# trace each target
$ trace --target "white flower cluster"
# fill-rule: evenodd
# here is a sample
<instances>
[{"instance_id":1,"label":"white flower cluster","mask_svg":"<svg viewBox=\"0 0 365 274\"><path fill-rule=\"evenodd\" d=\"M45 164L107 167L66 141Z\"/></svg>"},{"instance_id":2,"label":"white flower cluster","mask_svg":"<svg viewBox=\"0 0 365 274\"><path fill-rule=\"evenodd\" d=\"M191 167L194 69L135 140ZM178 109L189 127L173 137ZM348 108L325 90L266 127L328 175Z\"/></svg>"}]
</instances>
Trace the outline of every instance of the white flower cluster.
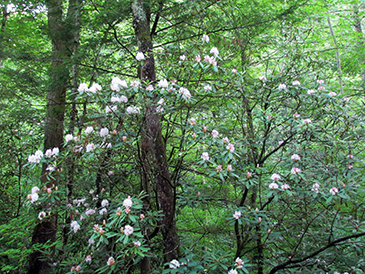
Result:
<instances>
[{"instance_id":1,"label":"white flower cluster","mask_svg":"<svg viewBox=\"0 0 365 274\"><path fill-rule=\"evenodd\" d=\"M128 225L127 224L124 228L124 234L127 236L129 236L133 234L134 230L132 226Z\"/></svg>"},{"instance_id":2,"label":"white flower cluster","mask_svg":"<svg viewBox=\"0 0 365 274\"><path fill-rule=\"evenodd\" d=\"M166 104L164 99L162 97L157 103L158 105L156 109L157 114L158 113L162 113L164 110L163 106Z\"/></svg>"},{"instance_id":3,"label":"white flower cluster","mask_svg":"<svg viewBox=\"0 0 365 274\"><path fill-rule=\"evenodd\" d=\"M95 210L91 209L89 209L85 211L85 214L86 216L95 214Z\"/></svg>"},{"instance_id":4,"label":"white flower cluster","mask_svg":"<svg viewBox=\"0 0 365 274\"><path fill-rule=\"evenodd\" d=\"M201 156L202 160L205 161L209 160L209 156L208 152L203 152Z\"/></svg>"},{"instance_id":5,"label":"white flower cluster","mask_svg":"<svg viewBox=\"0 0 365 274\"><path fill-rule=\"evenodd\" d=\"M46 213L43 211L38 214L38 219L42 221L46 216Z\"/></svg>"},{"instance_id":6,"label":"white flower cluster","mask_svg":"<svg viewBox=\"0 0 365 274\"><path fill-rule=\"evenodd\" d=\"M108 128L101 128L99 133L100 137L108 137L109 136L109 132Z\"/></svg>"},{"instance_id":7,"label":"white flower cluster","mask_svg":"<svg viewBox=\"0 0 365 274\"><path fill-rule=\"evenodd\" d=\"M178 261L175 259L173 259L169 264L169 268L172 269L176 269L180 267L180 265L179 261Z\"/></svg>"},{"instance_id":8,"label":"white flower cluster","mask_svg":"<svg viewBox=\"0 0 365 274\"><path fill-rule=\"evenodd\" d=\"M37 150L34 154L29 156L28 158L28 162L31 163L39 163L41 159L43 156L43 152L41 150Z\"/></svg>"},{"instance_id":9,"label":"white flower cluster","mask_svg":"<svg viewBox=\"0 0 365 274\"><path fill-rule=\"evenodd\" d=\"M126 109L126 113L129 114L138 114L140 113L140 109L138 107L132 106L128 106Z\"/></svg>"},{"instance_id":10,"label":"white flower cluster","mask_svg":"<svg viewBox=\"0 0 365 274\"><path fill-rule=\"evenodd\" d=\"M125 208L129 208L130 209L133 203L132 200L130 196L127 197L129 198L127 198L123 201L123 205Z\"/></svg>"},{"instance_id":11,"label":"white flower cluster","mask_svg":"<svg viewBox=\"0 0 365 274\"><path fill-rule=\"evenodd\" d=\"M93 83L91 87L89 89L88 86L86 83L81 83L78 88L78 91L81 92L88 92L88 91L92 93L96 93L96 92L101 90L103 88L97 83Z\"/></svg>"},{"instance_id":12,"label":"white flower cluster","mask_svg":"<svg viewBox=\"0 0 365 274\"><path fill-rule=\"evenodd\" d=\"M112 96L111 98L111 102L114 103L126 103L128 102L128 98L126 96L122 95L120 97L116 96Z\"/></svg>"},{"instance_id":13,"label":"white flower cluster","mask_svg":"<svg viewBox=\"0 0 365 274\"><path fill-rule=\"evenodd\" d=\"M108 113L112 113L116 112L117 108L117 106L106 106L105 111L106 115Z\"/></svg>"},{"instance_id":14,"label":"white flower cluster","mask_svg":"<svg viewBox=\"0 0 365 274\"><path fill-rule=\"evenodd\" d=\"M160 88L164 90L165 89L167 89L169 84L168 83L167 79L163 79L159 81L158 86Z\"/></svg>"},{"instance_id":15,"label":"white flower cluster","mask_svg":"<svg viewBox=\"0 0 365 274\"><path fill-rule=\"evenodd\" d=\"M47 149L45 153L45 157L49 158L53 156L54 157L56 157L59 153L59 149L58 147L54 147L51 151L51 149Z\"/></svg>"},{"instance_id":16,"label":"white flower cluster","mask_svg":"<svg viewBox=\"0 0 365 274\"><path fill-rule=\"evenodd\" d=\"M35 186L35 187L32 188L31 192L32 193L27 195L27 199L29 199L31 203L33 203L39 199L39 197L38 193L40 190L39 188Z\"/></svg>"},{"instance_id":17,"label":"white flower cluster","mask_svg":"<svg viewBox=\"0 0 365 274\"><path fill-rule=\"evenodd\" d=\"M109 201L107 199L103 199L105 200L102 200L101 205L103 207L107 207L109 205Z\"/></svg>"},{"instance_id":18,"label":"white flower cluster","mask_svg":"<svg viewBox=\"0 0 365 274\"><path fill-rule=\"evenodd\" d=\"M234 212L233 216L237 221L240 217L241 219L242 214L241 211L235 211L235 214Z\"/></svg>"},{"instance_id":19,"label":"white flower cluster","mask_svg":"<svg viewBox=\"0 0 365 274\"><path fill-rule=\"evenodd\" d=\"M112 79L110 87L112 91L119 92L122 87L124 89L128 87L127 82L125 80L121 80L121 79L117 77L113 77L113 79Z\"/></svg>"},{"instance_id":20,"label":"white flower cluster","mask_svg":"<svg viewBox=\"0 0 365 274\"><path fill-rule=\"evenodd\" d=\"M86 152L90 152L94 150L95 149L95 145L93 143L89 143L86 147Z\"/></svg>"},{"instance_id":21,"label":"white flower cluster","mask_svg":"<svg viewBox=\"0 0 365 274\"><path fill-rule=\"evenodd\" d=\"M77 221L72 221L70 225L74 232L75 233L79 230L80 230L81 227L80 226Z\"/></svg>"},{"instance_id":22,"label":"white flower cluster","mask_svg":"<svg viewBox=\"0 0 365 274\"><path fill-rule=\"evenodd\" d=\"M183 87L180 87L179 92L182 96L182 97L185 101L189 101L187 100L191 99L191 94L189 90Z\"/></svg>"}]
</instances>

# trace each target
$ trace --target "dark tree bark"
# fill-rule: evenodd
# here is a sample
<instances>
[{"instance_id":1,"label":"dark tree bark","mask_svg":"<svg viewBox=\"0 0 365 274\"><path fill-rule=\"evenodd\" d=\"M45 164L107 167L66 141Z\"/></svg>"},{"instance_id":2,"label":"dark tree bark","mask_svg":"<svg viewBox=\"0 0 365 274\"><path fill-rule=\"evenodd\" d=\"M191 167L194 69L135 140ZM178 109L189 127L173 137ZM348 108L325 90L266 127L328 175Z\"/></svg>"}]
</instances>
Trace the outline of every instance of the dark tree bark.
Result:
<instances>
[{"instance_id":1,"label":"dark tree bark","mask_svg":"<svg viewBox=\"0 0 365 274\"><path fill-rule=\"evenodd\" d=\"M147 192L149 181L155 185L157 192L158 209L162 210L163 216L160 229L164 242L164 253L165 261L168 262L179 257L180 255L179 241L176 224L175 215L175 203L174 186L170 179L170 175L167 161L165 144L162 137L162 133L160 117L156 110L156 96L152 103L147 108L144 118L143 132L141 149L145 171L150 172L148 175L142 175L144 181L142 184ZM149 5L149 1L135 0L131 2L133 18L133 23L139 51L144 53L146 58L140 68L139 75L142 82L147 83L154 83L156 79L155 70L152 41L150 30ZM142 264L141 269L147 274L146 265ZM150 264L146 260L144 264Z\"/></svg>"},{"instance_id":2,"label":"dark tree bark","mask_svg":"<svg viewBox=\"0 0 365 274\"><path fill-rule=\"evenodd\" d=\"M70 0L66 19L63 18L63 0L47 0L46 4L48 11L48 27L49 35L52 41L52 55L51 66L49 70L49 83L47 97L47 107L45 120L44 137L44 149L51 149L55 147L62 148L64 131L64 121L66 97L66 89L70 87L70 77L71 57L75 49L77 43L79 27L79 13L81 6L81 0ZM55 213L52 217L36 225L33 233L32 244L44 243L48 242L53 244L56 240L57 228L57 216ZM52 258L42 258L42 250L39 250L30 255L29 274L41 274L50 273L51 269ZM57 186L58 182L57 178L50 180L47 175L46 166L43 166L41 180L47 187ZM54 247L47 251L53 257L55 250Z\"/></svg>"},{"instance_id":3,"label":"dark tree bark","mask_svg":"<svg viewBox=\"0 0 365 274\"><path fill-rule=\"evenodd\" d=\"M5 33L5 29L7 21L7 16L8 18L9 14L7 11L7 6L8 5L4 4L3 5L1 8L1 15L2 15L0 33L0 65L1 67L1 63L4 57L4 45L3 47Z\"/></svg>"}]
</instances>

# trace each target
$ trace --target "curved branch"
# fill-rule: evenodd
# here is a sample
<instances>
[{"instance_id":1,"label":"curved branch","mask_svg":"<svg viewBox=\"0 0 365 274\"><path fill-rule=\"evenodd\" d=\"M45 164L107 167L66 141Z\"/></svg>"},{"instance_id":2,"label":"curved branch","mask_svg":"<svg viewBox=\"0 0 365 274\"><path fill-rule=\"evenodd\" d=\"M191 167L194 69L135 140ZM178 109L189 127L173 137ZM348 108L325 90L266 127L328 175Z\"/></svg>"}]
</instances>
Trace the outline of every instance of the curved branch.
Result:
<instances>
[{"instance_id":1,"label":"curved branch","mask_svg":"<svg viewBox=\"0 0 365 274\"><path fill-rule=\"evenodd\" d=\"M289 268L291 264L296 264L304 261L308 259L312 258L322 252L329 248L337 245L347 240L360 237L365 236L365 232L361 232L363 233L359 233L340 238L329 243L325 246L321 248L307 256L300 259L293 260L291 259L283 263L272 268L269 274L273 274L282 269Z\"/></svg>"}]
</instances>

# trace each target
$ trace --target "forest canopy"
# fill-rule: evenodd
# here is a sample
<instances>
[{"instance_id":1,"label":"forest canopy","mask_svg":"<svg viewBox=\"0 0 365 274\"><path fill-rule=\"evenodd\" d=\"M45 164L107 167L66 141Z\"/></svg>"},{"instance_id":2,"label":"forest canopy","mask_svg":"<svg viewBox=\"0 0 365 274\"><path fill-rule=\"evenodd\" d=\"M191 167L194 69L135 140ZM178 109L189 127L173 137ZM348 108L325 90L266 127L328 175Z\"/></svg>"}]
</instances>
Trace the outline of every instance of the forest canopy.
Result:
<instances>
[{"instance_id":1,"label":"forest canopy","mask_svg":"<svg viewBox=\"0 0 365 274\"><path fill-rule=\"evenodd\" d=\"M261 1L127 0L67 0L24 1L10 0L1 3L0 56L0 212L0 273L230 273L365 273L364 251L365 221L364 118L365 56L363 26L364 1L280 0Z\"/></svg>"}]
</instances>

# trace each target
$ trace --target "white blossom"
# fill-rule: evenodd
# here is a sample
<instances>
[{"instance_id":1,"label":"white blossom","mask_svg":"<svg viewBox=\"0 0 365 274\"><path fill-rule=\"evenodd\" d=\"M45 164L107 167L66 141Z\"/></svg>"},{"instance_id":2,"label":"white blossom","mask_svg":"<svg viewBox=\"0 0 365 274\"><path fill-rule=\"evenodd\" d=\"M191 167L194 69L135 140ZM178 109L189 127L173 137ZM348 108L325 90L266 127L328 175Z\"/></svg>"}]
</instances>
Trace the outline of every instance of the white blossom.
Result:
<instances>
[{"instance_id":1,"label":"white blossom","mask_svg":"<svg viewBox=\"0 0 365 274\"><path fill-rule=\"evenodd\" d=\"M85 133L87 135L89 135L92 131L93 133L93 129L94 130L92 126L88 126L87 128L86 126Z\"/></svg>"},{"instance_id":2,"label":"white blossom","mask_svg":"<svg viewBox=\"0 0 365 274\"><path fill-rule=\"evenodd\" d=\"M176 260L176 259L172 259L174 260L170 261L169 266L170 269L176 269L180 267L180 265L179 261Z\"/></svg>"},{"instance_id":3,"label":"white blossom","mask_svg":"<svg viewBox=\"0 0 365 274\"><path fill-rule=\"evenodd\" d=\"M129 195L128 198L126 198L123 202L123 206L127 208L130 208L131 207L133 203L131 198Z\"/></svg>"},{"instance_id":4,"label":"white blossom","mask_svg":"<svg viewBox=\"0 0 365 274\"><path fill-rule=\"evenodd\" d=\"M138 52L136 56L136 60L139 61L141 61L145 59L145 57L143 53L144 52Z\"/></svg>"},{"instance_id":5,"label":"white blossom","mask_svg":"<svg viewBox=\"0 0 365 274\"><path fill-rule=\"evenodd\" d=\"M120 98L117 96L112 96L111 98L111 102L114 103L119 103Z\"/></svg>"},{"instance_id":6,"label":"white blossom","mask_svg":"<svg viewBox=\"0 0 365 274\"><path fill-rule=\"evenodd\" d=\"M187 89L182 87L178 90L180 91L178 92L182 94L182 98L185 100L189 100L191 97L190 91Z\"/></svg>"},{"instance_id":7,"label":"white blossom","mask_svg":"<svg viewBox=\"0 0 365 274\"><path fill-rule=\"evenodd\" d=\"M291 170L291 174L294 174L295 175L301 172L301 169L297 168L298 167L293 167Z\"/></svg>"},{"instance_id":8,"label":"white blossom","mask_svg":"<svg viewBox=\"0 0 365 274\"><path fill-rule=\"evenodd\" d=\"M122 103L127 103L128 102L128 98L126 96L122 95L121 96L119 99L119 102Z\"/></svg>"},{"instance_id":9,"label":"white blossom","mask_svg":"<svg viewBox=\"0 0 365 274\"><path fill-rule=\"evenodd\" d=\"M219 54L219 52L217 48L215 47L213 47L210 51L210 53L214 55L214 56L218 56Z\"/></svg>"},{"instance_id":10,"label":"white blossom","mask_svg":"<svg viewBox=\"0 0 365 274\"><path fill-rule=\"evenodd\" d=\"M136 88L138 88L140 84L140 82L136 80L132 80L134 81L131 81L131 85Z\"/></svg>"},{"instance_id":11,"label":"white blossom","mask_svg":"<svg viewBox=\"0 0 365 274\"><path fill-rule=\"evenodd\" d=\"M275 173L273 175L272 173L271 180L276 182L281 179L281 176L279 174Z\"/></svg>"},{"instance_id":12,"label":"white blossom","mask_svg":"<svg viewBox=\"0 0 365 274\"><path fill-rule=\"evenodd\" d=\"M138 114L140 113L140 109L138 107L132 106L128 106L126 109L127 114Z\"/></svg>"},{"instance_id":13,"label":"white blossom","mask_svg":"<svg viewBox=\"0 0 365 274\"><path fill-rule=\"evenodd\" d=\"M81 83L78 88L79 93L80 92L84 92L88 91L88 85L85 83Z\"/></svg>"},{"instance_id":14,"label":"white blossom","mask_svg":"<svg viewBox=\"0 0 365 274\"><path fill-rule=\"evenodd\" d=\"M118 92L120 91L120 87L125 88L129 87L128 86L125 80L122 80L118 77L113 77L111 83L110 88L111 86L111 90Z\"/></svg>"},{"instance_id":15,"label":"white blossom","mask_svg":"<svg viewBox=\"0 0 365 274\"><path fill-rule=\"evenodd\" d=\"M209 156L208 152L203 152L201 156L201 158L204 160L202 161L206 161L209 160Z\"/></svg>"},{"instance_id":16,"label":"white blossom","mask_svg":"<svg viewBox=\"0 0 365 274\"><path fill-rule=\"evenodd\" d=\"M41 190L36 186L34 186L31 191L31 194L37 193Z\"/></svg>"},{"instance_id":17,"label":"white blossom","mask_svg":"<svg viewBox=\"0 0 365 274\"><path fill-rule=\"evenodd\" d=\"M67 134L65 137L65 141L68 142L73 140L73 138L72 134Z\"/></svg>"},{"instance_id":18,"label":"white blossom","mask_svg":"<svg viewBox=\"0 0 365 274\"><path fill-rule=\"evenodd\" d=\"M233 153L235 149L235 146L233 144L229 143L226 147L231 153Z\"/></svg>"},{"instance_id":19,"label":"white blossom","mask_svg":"<svg viewBox=\"0 0 365 274\"><path fill-rule=\"evenodd\" d=\"M207 34L203 34L202 39L203 42L209 43L210 38L209 37Z\"/></svg>"},{"instance_id":20,"label":"white blossom","mask_svg":"<svg viewBox=\"0 0 365 274\"><path fill-rule=\"evenodd\" d=\"M58 147L54 147L52 150L52 154L55 158L59 153L59 148Z\"/></svg>"},{"instance_id":21,"label":"white blossom","mask_svg":"<svg viewBox=\"0 0 365 274\"><path fill-rule=\"evenodd\" d=\"M243 260L241 258L237 257L235 261L236 262L235 267L236 265L237 269L242 269L244 264Z\"/></svg>"},{"instance_id":22,"label":"white blossom","mask_svg":"<svg viewBox=\"0 0 365 274\"><path fill-rule=\"evenodd\" d=\"M86 216L95 214L95 210L91 209L89 209L85 211L85 214Z\"/></svg>"},{"instance_id":23,"label":"white blossom","mask_svg":"<svg viewBox=\"0 0 365 274\"><path fill-rule=\"evenodd\" d=\"M330 192L332 195L336 195L339 191L336 187L332 187L330 190Z\"/></svg>"},{"instance_id":24,"label":"white blossom","mask_svg":"<svg viewBox=\"0 0 365 274\"><path fill-rule=\"evenodd\" d=\"M278 90L282 90L286 89L286 84L283 83L279 84L278 89Z\"/></svg>"},{"instance_id":25,"label":"white blossom","mask_svg":"<svg viewBox=\"0 0 365 274\"><path fill-rule=\"evenodd\" d=\"M117 110L117 106L106 106L105 111L105 113L113 113Z\"/></svg>"},{"instance_id":26,"label":"white blossom","mask_svg":"<svg viewBox=\"0 0 365 274\"><path fill-rule=\"evenodd\" d=\"M211 133L212 137L214 138L218 138L219 134L220 133L216 130L213 130Z\"/></svg>"},{"instance_id":27,"label":"white blossom","mask_svg":"<svg viewBox=\"0 0 365 274\"><path fill-rule=\"evenodd\" d=\"M102 208L99 212L99 215L103 215L107 214L107 209L106 208Z\"/></svg>"},{"instance_id":28,"label":"white blossom","mask_svg":"<svg viewBox=\"0 0 365 274\"><path fill-rule=\"evenodd\" d=\"M290 186L288 184L284 184L280 187L284 190L286 190L290 189Z\"/></svg>"},{"instance_id":29,"label":"white blossom","mask_svg":"<svg viewBox=\"0 0 365 274\"><path fill-rule=\"evenodd\" d=\"M32 203L38 200L39 197L37 193L32 193L30 197L31 199L30 198L31 202Z\"/></svg>"},{"instance_id":30,"label":"white blossom","mask_svg":"<svg viewBox=\"0 0 365 274\"><path fill-rule=\"evenodd\" d=\"M165 79L161 79L163 80L160 80L158 84L159 88L163 89L168 88L168 81Z\"/></svg>"},{"instance_id":31,"label":"white blossom","mask_svg":"<svg viewBox=\"0 0 365 274\"><path fill-rule=\"evenodd\" d=\"M90 92L95 93L98 91L100 91L102 89L101 85L97 84L99 83L94 83L89 89Z\"/></svg>"},{"instance_id":32,"label":"white blossom","mask_svg":"<svg viewBox=\"0 0 365 274\"><path fill-rule=\"evenodd\" d=\"M103 128L101 129L100 130L100 134L99 132L100 137L105 137L109 135L109 131L108 128Z\"/></svg>"},{"instance_id":33,"label":"white blossom","mask_svg":"<svg viewBox=\"0 0 365 274\"><path fill-rule=\"evenodd\" d=\"M38 219L42 221L46 216L46 213L43 211L38 214Z\"/></svg>"},{"instance_id":34,"label":"white blossom","mask_svg":"<svg viewBox=\"0 0 365 274\"><path fill-rule=\"evenodd\" d=\"M77 221L72 221L70 225L74 232L75 234L79 229L80 231L80 226Z\"/></svg>"},{"instance_id":35,"label":"white blossom","mask_svg":"<svg viewBox=\"0 0 365 274\"><path fill-rule=\"evenodd\" d=\"M271 189L275 189L279 188L278 184L274 182L273 181L270 185L269 183L269 188Z\"/></svg>"},{"instance_id":36,"label":"white blossom","mask_svg":"<svg viewBox=\"0 0 365 274\"><path fill-rule=\"evenodd\" d=\"M52 155L52 150L51 149L47 149L45 153L45 157L50 158Z\"/></svg>"},{"instance_id":37,"label":"white blossom","mask_svg":"<svg viewBox=\"0 0 365 274\"><path fill-rule=\"evenodd\" d=\"M209 85L205 85L204 88L205 91L211 91L212 89L213 88Z\"/></svg>"},{"instance_id":38,"label":"white blossom","mask_svg":"<svg viewBox=\"0 0 365 274\"><path fill-rule=\"evenodd\" d=\"M102 207L106 207L110 204L109 203L107 199L103 199L105 200L102 200L101 205Z\"/></svg>"},{"instance_id":39,"label":"white blossom","mask_svg":"<svg viewBox=\"0 0 365 274\"><path fill-rule=\"evenodd\" d=\"M131 236L129 235L133 234L134 230L132 226L128 225L127 224L124 228L124 234L127 236Z\"/></svg>"},{"instance_id":40,"label":"white blossom","mask_svg":"<svg viewBox=\"0 0 365 274\"><path fill-rule=\"evenodd\" d=\"M241 211L235 211L235 213L233 215L234 218L238 220L242 215Z\"/></svg>"},{"instance_id":41,"label":"white blossom","mask_svg":"<svg viewBox=\"0 0 365 274\"><path fill-rule=\"evenodd\" d=\"M109 258L107 262L108 267L109 266L114 264L115 263L115 259L113 257L109 257Z\"/></svg>"},{"instance_id":42,"label":"white blossom","mask_svg":"<svg viewBox=\"0 0 365 274\"><path fill-rule=\"evenodd\" d=\"M89 143L86 147L86 152L90 152L94 150L95 149L95 145L93 143Z\"/></svg>"},{"instance_id":43,"label":"white blossom","mask_svg":"<svg viewBox=\"0 0 365 274\"><path fill-rule=\"evenodd\" d=\"M319 191L320 185L318 183L315 183L314 185L313 183L312 190L313 191L317 192L315 193L319 193Z\"/></svg>"}]
</instances>

